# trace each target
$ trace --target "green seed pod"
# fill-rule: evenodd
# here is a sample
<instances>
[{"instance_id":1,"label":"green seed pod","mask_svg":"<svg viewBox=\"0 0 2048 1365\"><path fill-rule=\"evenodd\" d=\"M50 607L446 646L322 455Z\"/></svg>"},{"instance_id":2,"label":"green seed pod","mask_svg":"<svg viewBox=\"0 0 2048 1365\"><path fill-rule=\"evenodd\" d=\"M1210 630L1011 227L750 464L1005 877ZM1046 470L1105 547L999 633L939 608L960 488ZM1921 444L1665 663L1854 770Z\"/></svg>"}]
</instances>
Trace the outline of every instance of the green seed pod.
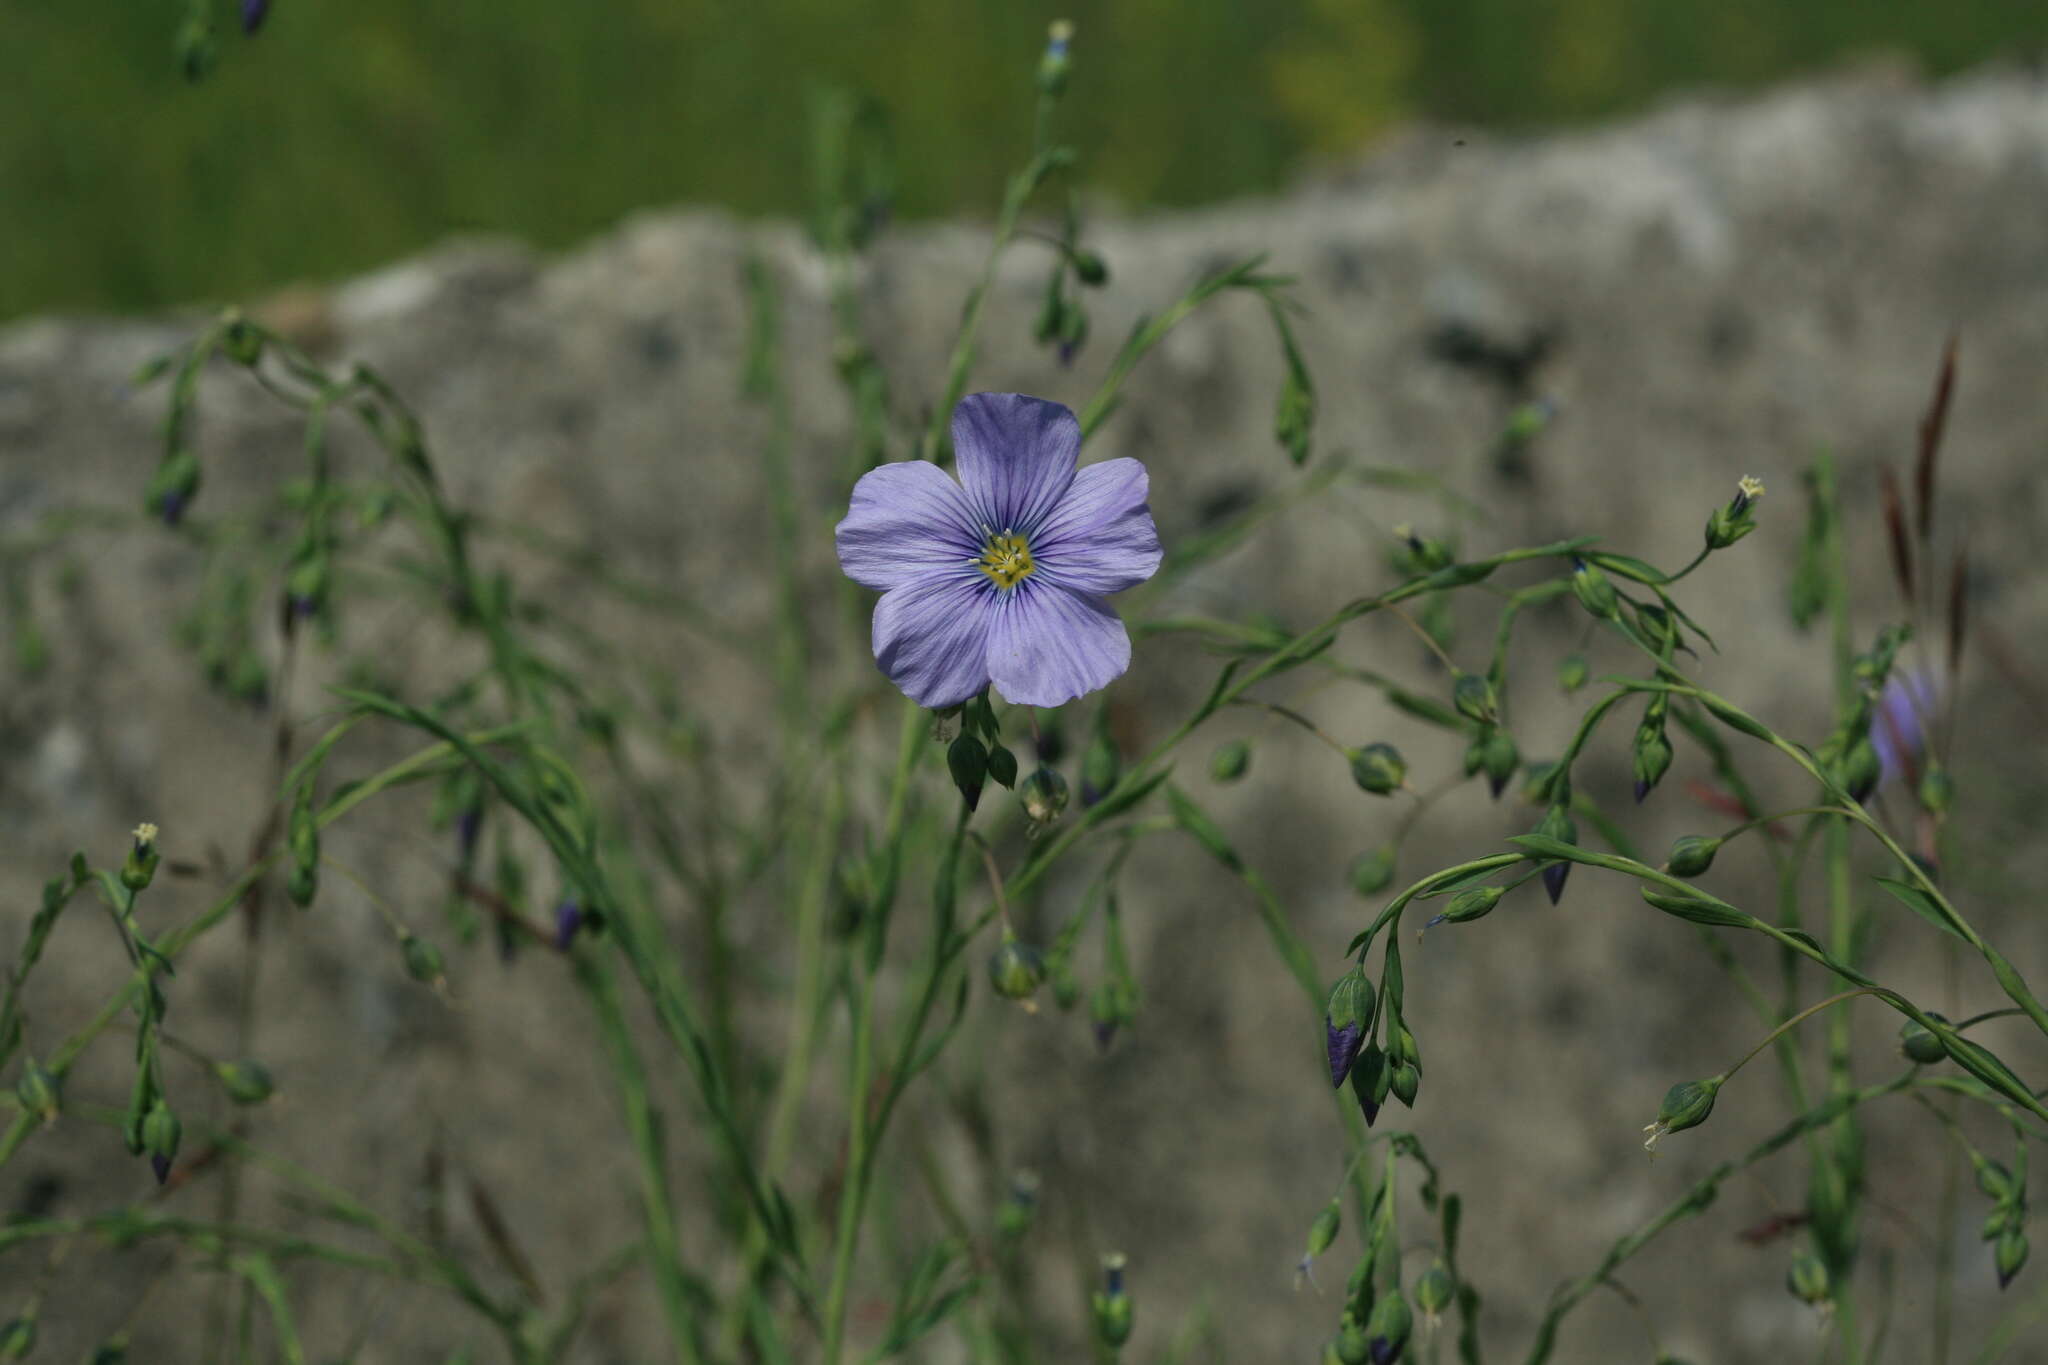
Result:
<instances>
[{"instance_id":1,"label":"green seed pod","mask_svg":"<svg viewBox=\"0 0 2048 1365\"><path fill-rule=\"evenodd\" d=\"M1071 261L1076 277L1082 284L1092 287L1098 287L1105 284L1110 274L1102 256L1092 250L1076 249L1071 254Z\"/></svg>"},{"instance_id":2,"label":"green seed pod","mask_svg":"<svg viewBox=\"0 0 2048 1365\"><path fill-rule=\"evenodd\" d=\"M1454 1280L1443 1262L1437 1261L1416 1281L1416 1302L1429 1322L1435 1322L1455 1300L1456 1288Z\"/></svg>"},{"instance_id":3,"label":"green seed pod","mask_svg":"<svg viewBox=\"0 0 2048 1365\"><path fill-rule=\"evenodd\" d=\"M1787 1276L1787 1287L1794 1297L1810 1305L1818 1306L1828 1303L1831 1298L1831 1281L1826 1265L1810 1251L1802 1250L1793 1260Z\"/></svg>"},{"instance_id":4,"label":"green seed pod","mask_svg":"<svg viewBox=\"0 0 2048 1365\"><path fill-rule=\"evenodd\" d=\"M1498 719L1497 700L1494 687L1488 679L1480 675L1461 673L1455 677L1452 690L1453 704L1459 714L1482 725L1493 725Z\"/></svg>"},{"instance_id":5,"label":"green seed pod","mask_svg":"<svg viewBox=\"0 0 2048 1365\"><path fill-rule=\"evenodd\" d=\"M1557 676L1559 687L1567 694L1574 693L1584 686L1589 678L1589 666L1584 656L1577 652L1564 657L1559 666Z\"/></svg>"},{"instance_id":6,"label":"green seed pod","mask_svg":"<svg viewBox=\"0 0 2048 1365\"><path fill-rule=\"evenodd\" d=\"M1673 760L1673 750L1665 734L1663 720L1661 714L1653 720L1646 718L1636 732L1633 748L1634 793L1638 803L1644 800L1668 771Z\"/></svg>"},{"instance_id":7,"label":"green seed pod","mask_svg":"<svg viewBox=\"0 0 2048 1365\"><path fill-rule=\"evenodd\" d=\"M443 962L439 949L430 941L407 932L402 935L400 944L406 971L414 980L429 984L439 984L443 979Z\"/></svg>"},{"instance_id":8,"label":"green seed pod","mask_svg":"<svg viewBox=\"0 0 2048 1365\"><path fill-rule=\"evenodd\" d=\"M1982 1224L1980 1230L1980 1239L1987 1242L1996 1241L2013 1221L2016 1209L2009 1205L2001 1204L1995 1207Z\"/></svg>"},{"instance_id":9,"label":"green seed pod","mask_svg":"<svg viewBox=\"0 0 2048 1365\"><path fill-rule=\"evenodd\" d=\"M1994 1247L1994 1259L2001 1289L2006 1288L2017 1275L2028 1259L2029 1249L2028 1241L2021 1226L2015 1220L1999 1238Z\"/></svg>"},{"instance_id":10,"label":"green seed pod","mask_svg":"<svg viewBox=\"0 0 2048 1365\"><path fill-rule=\"evenodd\" d=\"M1686 878L1696 877L1708 871L1722 842L1721 838L1702 836L1684 836L1675 841L1667 858L1667 867L1673 875Z\"/></svg>"},{"instance_id":11,"label":"green seed pod","mask_svg":"<svg viewBox=\"0 0 2048 1365\"><path fill-rule=\"evenodd\" d=\"M988 752L979 739L964 731L953 740L947 751L948 770L969 811L976 810L988 771Z\"/></svg>"},{"instance_id":12,"label":"green seed pod","mask_svg":"<svg viewBox=\"0 0 2048 1365\"><path fill-rule=\"evenodd\" d=\"M1393 746L1383 743L1374 743L1355 751L1351 756L1351 770L1355 782L1362 790L1375 795L1387 795L1404 785L1407 769L1402 756Z\"/></svg>"},{"instance_id":13,"label":"green seed pod","mask_svg":"<svg viewBox=\"0 0 2048 1365\"><path fill-rule=\"evenodd\" d=\"M1333 1198L1313 1219L1307 1235L1303 1266L1311 1263L1326 1252L1336 1239L1342 1227L1342 1213L1339 1201Z\"/></svg>"},{"instance_id":14,"label":"green seed pod","mask_svg":"<svg viewBox=\"0 0 2048 1365\"><path fill-rule=\"evenodd\" d=\"M1065 780L1055 769L1041 766L1025 779L1017 789L1018 798L1027 816L1035 826L1042 828L1058 820L1068 801L1068 788Z\"/></svg>"},{"instance_id":15,"label":"green seed pod","mask_svg":"<svg viewBox=\"0 0 2048 1365\"><path fill-rule=\"evenodd\" d=\"M1376 1301L1366 1326L1367 1335L1371 1343L1372 1358L1377 1362L1393 1362L1400 1358L1412 1330L1412 1316L1408 1303L1398 1288L1390 1288Z\"/></svg>"},{"instance_id":16,"label":"green seed pod","mask_svg":"<svg viewBox=\"0 0 2048 1365\"><path fill-rule=\"evenodd\" d=\"M1492 912L1505 894L1506 888L1497 884L1469 888L1452 897L1446 909L1428 922L1430 927L1442 923L1463 923L1479 919Z\"/></svg>"},{"instance_id":17,"label":"green seed pod","mask_svg":"<svg viewBox=\"0 0 2048 1365\"><path fill-rule=\"evenodd\" d=\"M1725 1078L1717 1076L1701 1081L1682 1082L1671 1087L1664 1097L1656 1118L1646 1129L1649 1135L1644 1144L1646 1150L1654 1150L1654 1144L1665 1135L1690 1129L1704 1122L1711 1113L1718 1090Z\"/></svg>"},{"instance_id":18,"label":"green seed pod","mask_svg":"<svg viewBox=\"0 0 2048 1365\"><path fill-rule=\"evenodd\" d=\"M987 760L987 777L1007 789L1014 789L1019 769L1014 752L999 743L989 749Z\"/></svg>"},{"instance_id":19,"label":"green seed pod","mask_svg":"<svg viewBox=\"0 0 2048 1365\"><path fill-rule=\"evenodd\" d=\"M61 1101L62 1077L46 1070L32 1056L25 1060L23 1072L17 1082L16 1095L24 1111L35 1116L45 1125L55 1121L60 1111Z\"/></svg>"},{"instance_id":20,"label":"green seed pod","mask_svg":"<svg viewBox=\"0 0 2048 1365\"><path fill-rule=\"evenodd\" d=\"M1575 565L1571 580L1572 589L1583 607L1594 617L1604 619L1612 617L1618 608L1618 595L1612 584L1598 567L1584 560L1578 560Z\"/></svg>"},{"instance_id":21,"label":"green seed pod","mask_svg":"<svg viewBox=\"0 0 2048 1365\"><path fill-rule=\"evenodd\" d=\"M317 872L311 865L295 864L287 875L287 893L293 904L301 908L309 907L316 898L318 886Z\"/></svg>"},{"instance_id":22,"label":"green seed pod","mask_svg":"<svg viewBox=\"0 0 2048 1365\"><path fill-rule=\"evenodd\" d=\"M1351 863L1349 873L1352 888L1362 897L1370 898L1377 895L1390 884L1395 874L1397 854L1395 847L1389 844L1360 854Z\"/></svg>"},{"instance_id":23,"label":"green seed pod","mask_svg":"<svg viewBox=\"0 0 2048 1365\"><path fill-rule=\"evenodd\" d=\"M1868 798L1875 789L1882 775L1882 763L1873 744L1866 735L1850 746L1835 773L1836 781L1852 799L1860 803Z\"/></svg>"},{"instance_id":24,"label":"green seed pod","mask_svg":"<svg viewBox=\"0 0 2048 1365\"><path fill-rule=\"evenodd\" d=\"M1128 1339L1132 1330L1133 1307L1124 1285L1124 1273L1128 1260L1122 1253L1111 1253L1103 1257L1104 1288L1094 1292L1090 1299L1098 1339L1113 1351L1121 1348Z\"/></svg>"},{"instance_id":25,"label":"green seed pod","mask_svg":"<svg viewBox=\"0 0 2048 1365\"><path fill-rule=\"evenodd\" d=\"M992 986L999 995L1012 1000L1028 1000L1045 980L1046 971L1039 951L1006 937L987 962L987 974Z\"/></svg>"},{"instance_id":26,"label":"green seed pod","mask_svg":"<svg viewBox=\"0 0 2048 1365\"><path fill-rule=\"evenodd\" d=\"M1216 748L1212 755L1210 763L1210 777L1218 783L1232 783L1243 777L1248 768L1251 751L1249 742L1239 739L1225 742Z\"/></svg>"},{"instance_id":27,"label":"green seed pod","mask_svg":"<svg viewBox=\"0 0 2048 1365\"><path fill-rule=\"evenodd\" d=\"M1390 1088L1390 1065L1381 1049L1374 1043L1368 1043L1352 1065L1348 1081L1369 1128L1373 1124Z\"/></svg>"},{"instance_id":28,"label":"green seed pod","mask_svg":"<svg viewBox=\"0 0 2048 1365\"><path fill-rule=\"evenodd\" d=\"M266 1068L252 1059L217 1063L214 1070L232 1101L239 1105L252 1105L264 1102L273 1094L273 1082Z\"/></svg>"}]
</instances>

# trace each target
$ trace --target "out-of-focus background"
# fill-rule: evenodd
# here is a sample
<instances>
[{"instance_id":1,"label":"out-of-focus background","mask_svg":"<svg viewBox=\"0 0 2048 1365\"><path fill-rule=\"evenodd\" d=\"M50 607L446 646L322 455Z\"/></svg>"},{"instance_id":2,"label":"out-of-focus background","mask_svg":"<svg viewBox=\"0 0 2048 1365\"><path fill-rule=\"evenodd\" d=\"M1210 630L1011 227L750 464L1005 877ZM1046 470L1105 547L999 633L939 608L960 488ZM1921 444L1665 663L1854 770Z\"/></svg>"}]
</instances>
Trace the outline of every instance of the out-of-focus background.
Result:
<instances>
[{"instance_id":1,"label":"out-of-focus background","mask_svg":"<svg viewBox=\"0 0 2048 1365\"><path fill-rule=\"evenodd\" d=\"M296 279L334 280L461 231L506 232L544 248L565 246L642 206L691 202L753 214L793 214L809 204L808 100L821 85L871 93L888 102L901 155L898 209L910 217L984 212L1030 134L1017 115L1016 73L1056 15L1075 20L1086 57L1062 126L1086 153L1085 182L1134 207L1193 204L1275 189L1320 159L1346 160L1396 121L1425 117L1514 130L1577 122L1645 105L1674 90L1745 88L1875 53L1907 58L1935 77L1992 57L2041 50L2041 16L2009 0L1883 5L1847 0L1261 0L1085 0L1054 7L994 0L751 0L618 0L590 5L553 0L278 0L256 39L244 41L222 5L219 66L203 88L189 87L169 52L183 6L170 0L83 5L14 0L0 47L0 262L0 316L56 309L128 310L194 299L227 299Z\"/></svg>"},{"instance_id":2,"label":"out-of-focus background","mask_svg":"<svg viewBox=\"0 0 2048 1365\"><path fill-rule=\"evenodd\" d=\"M803 570L827 598L849 423L817 249L789 220L809 209L808 105L823 88L869 92L892 110L902 218L857 271L862 327L891 376L891 453L904 454L937 394L1003 177L1027 155L1032 76L1051 12L1001 3L682 5L278 0L253 40L223 21L217 70L191 86L171 55L180 5L88 6L14 3L0 62L0 329L0 535L27 567L8 582L8 646L41 620L41 671L0 677L0 954L72 848L112 858L144 817L201 876L159 880L150 913L172 923L208 903L275 795L268 713L209 688L173 626L201 595L200 537L275 491L301 458L301 422L224 363L200 385L204 493L184 534L143 523L140 491L159 452L163 393L129 386L137 366L205 321L179 304L243 301L334 365L370 360L420 409L452 501L479 514L480 557L572 623L682 682L717 761L758 772L774 718L734 646L772 613L759 453L784 435L799 475ZM1081 6L1061 138L1081 149L1086 232L1112 273L1072 367L1030 340L1049 257L1029 243L996 274L975 383L1082 403L1130 326L1218 263L1261 251L1300 280L1302 345L1323 401L1314 462L1413 470L1459 490L1463 507L1341 480L1135 615L1184 611L1303 624L1386 582L1390 528L1407 519L1478 554L1581 532L1674 567L1743 473L1766 481L1759 531L1701 571L1682 600L1723 645L1699 675L1807 740L1829 725L1826 636L1793 631L1784 604L1805 520L1800 473L1821 449L1839 457L1859 643L1902 614L1886 565L1877 469L1906 466L1946 338L1963 338L1935 545L1971 553L1973 634L1959 692L1956 895L2032 981L2048 979L2039 726L2048 582L2040 567L2048 341L2048 94L2023 6L1593 0L1115 2ZM1020 1289L1042 1360L1081 1359L1087 1323L1076 1291L1106 1245L1129 1252L1141 1326L1129 1359L1255 1362L1314 1359L1337 1303L1288 1287L1293 1260L1344 1159L1311 1029L1244 896L1175 841L1134 860L1123 899L1145 1010L1105 1054L1078 1015L1026 1015L978 990L965 1038L899 1123L981 1228L1018 1167L1042 1173L1042 1221ZM1581 869L1557 908L1527 897L1408 949L1409 1009L1430 1069L1412 1124L1467 1202L1465 1266L1485 1291L1489 1358L1519 1359L1550 1290L1787 1114L1761 1062L1652 1167L1638 1144L1665 1086L1726 1067L1759 1030L1684 927ZM224 1052L246 997L281 1090L251 1133L412 1227L429 1217L424 1168L488 1188L549 1292L638 1227L612 1087L592 1065L593 1027L556 961L448 943L452 1003L403 978L371 901L332 878L312 914L273 909L253 979L232 932L201 941L175 983L175 1030ZM1280 368L1264 313L1239 298L1190 319L1141 369L1089 455L1142 457L1169 546L1302 479L1271 439ZM1820 1344L1814 1315L1783 1290L1792 1240L1741 1241L1803 1197L1799 1154L1728 1186L1707 1218L1659 1241L1624 1277L1669 1351L1699 1361L1808 1359ZM1294 731L1240 723L1260 746L1241 786L1209 783L1201 743L1181 766L1331 970L1367 913L1344 870L1401 818ZM1869 1264L1893 1263L1896 1359L1925 1359L1934 1121L1902 1103L1871 1118ZM315 1358L439 1361L475 1336L441 1297L309 1272L292 1285ZM75 1215L153 1195L111 1131L31 1139L0 1177L0 1210ZM381 806L326 847L434 928L451 856L420 800ZM84 1246L47 1274L46 1351L81 1358L169 1263ZM1697 799L1708 766L1688 747L1650 804L1631 808L1623 733L1590 752L1581 781L1650 851L1726 823ZM37 975L30 1040L62 1035L101 1004L125 971L106 927L74 912ZM1111 699L1119 743L1137 754L1184 716L1217 665L1185 643L1148 639ZM1585 623L1564 606L1525 619L1512 704L1525 755L1555 754L1577 713L1550 682ZM426 656L430 611L382 602L343 618L342 641L396 687L429 690L469 658ZM792 952L781 883L747 901L735 931L763 1056L775 1050ZM1476 855L1534 823L1535 809L1466 789L1422 826L1404 874ZM855 1324L863 1346L889 1308L876 1291L933 1232L937 1215L907 1176L877 1218ZM1349 743L1396 738L1427 781L1459 763L1366 691L1308 692L1315 717ZM742 399L754 261L779 290L789 426ZM1921 998L1951 998L1931 929L1897 910L1874 918L1873 973ZM604 1295L574 1360L656 1359L660 1318L638 1277ZM660 1075L684 1224L702 1231L718 1198L685 1083ZM1952 1228L1970 1347L2039 1275L1999 1295L1967 1192ZM1559 1359L1649 1361L1645 1319L1614 1295L1572 1320ZM835 1197L840 1128L822 1084L787 1182L808 1214ZM1410 635L1385 622L1347 632L1332 657L1429 686L1444 680ZM136 1358L192 1360L201 1296L150 1298ZM590 567L699 602L720 631L695 634L591 584ZM338 657L308 648L284 703L310 738ZM120 1104L126 1047L112 1037L71 1082L83 1101ZM1855 1004L1858 1074L1896 1068L1893 1019ZM451 1195L442 1235L488 1275L496 1233ZM1715 889L1760 905L1774 893L1751 846L1717 864ZM1079 872L1051 879L1023 928L1045 933L1082 892ZM1502 429L1537 397L1555 420L1509 463ZM47 514L109 508L57 552L37 543ZM573 550L567 565L489 535L531 525ZM665 750L650 759L686 819L699 790ZM1963 966L1953 1009L2002 1004L1986 973ZM1985 1027L2029 1077L2048 1072L2022 1031ZM834 685L870 674L816 622ZM1777 769L1766 804L1803 805L1811 790ZM304 1211L270 1198L247 1216L295 1228ZM1489 622L1469 614L1454 655L1482 649ZM2004 1358L2046 1359L2037 1321ZM203 1178L169 1206L214 1208ZM334 777L370 771L379 738ZM227 1111L189 1084L194 1115Z\"/></svg>"}]
</instances>

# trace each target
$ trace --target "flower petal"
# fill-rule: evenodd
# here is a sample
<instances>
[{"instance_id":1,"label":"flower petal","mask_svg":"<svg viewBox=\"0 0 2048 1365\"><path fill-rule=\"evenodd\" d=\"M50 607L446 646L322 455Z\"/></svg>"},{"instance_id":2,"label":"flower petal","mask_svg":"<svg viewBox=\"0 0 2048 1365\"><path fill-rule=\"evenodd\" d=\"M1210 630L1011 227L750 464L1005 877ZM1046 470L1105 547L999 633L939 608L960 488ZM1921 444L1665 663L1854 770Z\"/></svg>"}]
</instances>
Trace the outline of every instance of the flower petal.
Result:
<instances>
[{"instance_id":1,"label":"flower petal","mask_svg":"<svg viewBox=\"0 0 2048 1365\"><path fill-rule=\"evenodd\" d=\"M1106 685L1128 669L1132 648L1123 624L1112 609L1098 598L1074 593L1034 578L999 596L988 636L987 665L995 685L1010 704L1055 707Z\"/></svg>"},{"instance_id":2,"label":"flower petal","mask_svg":"<svg viewBox=\"0 0 2048 1365\"><path fill-rule=\"evenodd\" d=\"M1117 457L1079 470L1066 494L1032 539L1032 552L1040 571L1062 586L1087 595L1105 595L1127 589L1150 578L1161 562L1162 552L1156 528L1147 505L1148 475L1143 465L1135 459Z\"/></svg>"},{"instance_id":3,"label":"flower petal","mask_svg":"<svg viewBox=\"0 0 2048 1365\"><path fill-rule=\"evenodd\" d=\"M979 554L981 543L965 493L946 472L928 461L912 460L882 465L863 474L854 487L847 516L835 528L836 549L844 572L861 585L885 592L939 569L955 570Z\"/></svg>"},{"instance_id":4,"label":"flower petal","mask_svg":"<svg viewBox=\"0 0 2048 1365\"><path fill-rule=\"evenodd\" d=\"M1028 535L1052 512L1072 482L1080 446L1080 427L1072 411L1056 403L1019 394L980 393L964 397L953 412L951 431L960 477L975 519L997 533L1012 529Z\"/></svg>"},{"instance_id":5,"label":"flower petal","mask_svg":"<svg viewBox=\"0 0 2048 1365\"><path fill-rule=\"evenodd\" d=\"M873 618L872 644L877 664L898 688L923 707L941 708L965 702L989 684L987 664L989 629L996 596L985 578L958 573L949 577L927 576L887 591L877 603Z\"/></svg>"}]
</instances>

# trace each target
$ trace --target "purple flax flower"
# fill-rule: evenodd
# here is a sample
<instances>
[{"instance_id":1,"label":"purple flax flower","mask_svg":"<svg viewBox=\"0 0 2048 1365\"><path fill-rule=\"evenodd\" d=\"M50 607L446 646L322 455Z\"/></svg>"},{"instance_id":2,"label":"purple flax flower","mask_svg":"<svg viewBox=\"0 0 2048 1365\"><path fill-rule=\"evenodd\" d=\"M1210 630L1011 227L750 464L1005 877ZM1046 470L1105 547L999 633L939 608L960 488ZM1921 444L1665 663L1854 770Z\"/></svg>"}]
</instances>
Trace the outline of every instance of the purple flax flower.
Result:
<instances>
[{"instance_id":1,"label":"purple flax flower","mask_svg":"<svg viewBox=\"0 0 2048 1365\"><path fill-rule=\"evenodd\" d=\"M1868 734L1881 763L1881 783L1903 781L1909 784L1919 781L1920 761L1928 740L1927 730L1939 712L1942 690L1939 679L1931 671L1898 669L1892 672L1879 696Z\"/></svg>"},{"instance_id":2,"label":"purple flax flower","mask_svg":"<svg viewBox=\"0 0 2048 1365\"><path fill-rule=\"evenodd\" d=\"M1081 434L1074 413L1059 404L1022 395L983 393L963 398L953 414L952 435L961 481L957 483L935 464L914 460L881 465L858 480L847 516L836 528L837 553L848 577L883 594L874 611L872 644L878 665L899 688L923 707L942 708L965 702L993 683L1011 704L1052 708L1104 686L1127 669L1132 649L1123 624L1103 598L1147 580L1161 563L1161 549L1147 502L1148 479L1142 463L1121 457L1076 470Z\"/></svg>"},{"instance_id":3,"label":"purple flax flower","mask_svg":"<svg viewBox=\"0 0 2048 1365\"><path fill-rule=\"evenodd\" d=\"M253 35L261 28L269 11L271 0L243 0L241 7L241 21L244 33Z\"/></svg>"}]
</instances>

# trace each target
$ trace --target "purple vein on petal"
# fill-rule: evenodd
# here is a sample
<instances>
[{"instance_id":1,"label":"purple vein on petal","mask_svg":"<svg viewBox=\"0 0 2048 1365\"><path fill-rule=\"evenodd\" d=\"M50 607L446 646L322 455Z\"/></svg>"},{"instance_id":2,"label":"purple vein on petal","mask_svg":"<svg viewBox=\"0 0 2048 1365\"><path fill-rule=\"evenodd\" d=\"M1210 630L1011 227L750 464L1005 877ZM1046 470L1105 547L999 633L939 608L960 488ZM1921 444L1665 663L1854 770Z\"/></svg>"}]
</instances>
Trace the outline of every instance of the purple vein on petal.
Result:
<instances>
[{"instance_id":1,"label":"purple vein on petal","mask_svg":"<svg viewBox=\"0 0 2048 1365\"><path fill-rule=\"evenodd\" d=\"M951 431L961 481L974 518L993 532L1017 531L1029 535L1055 509L1073 481L1081 441L1078 421L1070 410L1059 404L1019 394L982 393L964 397L954 410Z\"/></svg>"}]
</instances>

